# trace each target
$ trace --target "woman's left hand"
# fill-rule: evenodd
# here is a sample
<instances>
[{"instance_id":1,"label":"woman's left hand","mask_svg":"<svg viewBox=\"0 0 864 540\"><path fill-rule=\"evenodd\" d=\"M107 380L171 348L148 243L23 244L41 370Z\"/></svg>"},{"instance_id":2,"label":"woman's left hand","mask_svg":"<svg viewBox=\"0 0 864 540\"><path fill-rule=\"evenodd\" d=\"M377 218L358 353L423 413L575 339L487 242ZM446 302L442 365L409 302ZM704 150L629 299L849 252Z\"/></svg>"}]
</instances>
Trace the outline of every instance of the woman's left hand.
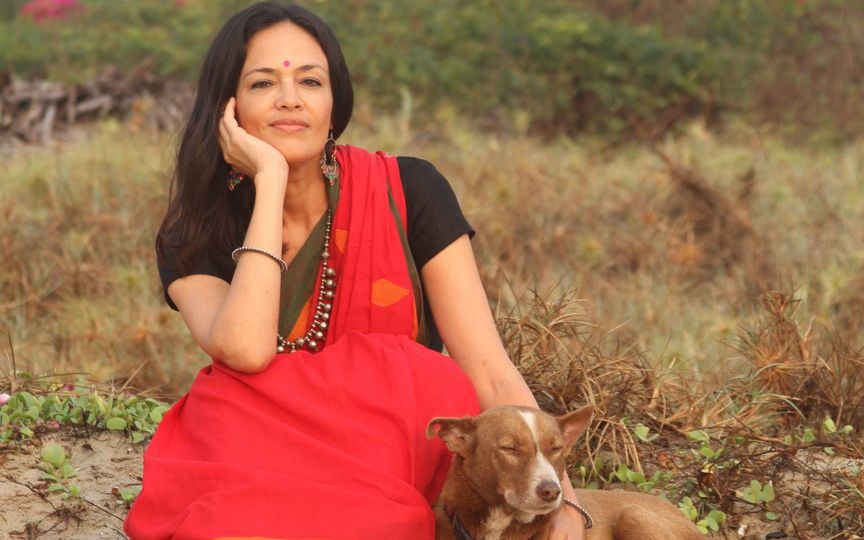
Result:
<instances>
[{"instance_id":1,"label":"woman's left hand","mask_svg":"<svg viewBox=\"0 0 864 540\"><path fill-rule=\"evenodd\" d=\"M549 530L549 535L543 540L583 540L585 537L583 517L578 511L564 504L561 509L552 517L552 525Z\"/></svg>"}]
</instances>

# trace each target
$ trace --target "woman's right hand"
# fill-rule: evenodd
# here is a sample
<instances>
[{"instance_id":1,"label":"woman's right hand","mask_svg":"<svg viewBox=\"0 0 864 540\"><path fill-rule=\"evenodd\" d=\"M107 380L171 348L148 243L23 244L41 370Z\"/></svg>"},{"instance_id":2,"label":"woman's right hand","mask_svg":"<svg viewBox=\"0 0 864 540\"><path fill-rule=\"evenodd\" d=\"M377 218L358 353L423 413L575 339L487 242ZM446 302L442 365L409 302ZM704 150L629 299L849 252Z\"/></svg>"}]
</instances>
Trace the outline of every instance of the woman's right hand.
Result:
<instances>
[{"instance_id":1,"label":"woman's right hand","mask_svg":"<svg viewBox=\"0 0 864 540\"><path fill-rule=\"evenodd\" d=\"M272 145L250 134L240 126L236 118L236 99L232 96L226 105L225 109L219 124L219 145L226 162L233 167L236 171L255 179L263 171L276 171L275 177L287 179L289 168L284 156Z\"/></svg>"}]
</instances>

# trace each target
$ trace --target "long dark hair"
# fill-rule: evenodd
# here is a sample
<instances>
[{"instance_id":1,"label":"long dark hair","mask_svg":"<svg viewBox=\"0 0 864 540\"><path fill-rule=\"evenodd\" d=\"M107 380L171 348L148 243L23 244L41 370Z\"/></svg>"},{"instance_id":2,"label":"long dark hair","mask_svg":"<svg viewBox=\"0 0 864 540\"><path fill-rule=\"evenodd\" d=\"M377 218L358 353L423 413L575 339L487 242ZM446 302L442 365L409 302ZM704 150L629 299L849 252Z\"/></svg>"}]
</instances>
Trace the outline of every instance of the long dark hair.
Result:
<instances>
[{"instance_id":1,"label":"long dark hair","mask_svg":"<svg viewBox=\"0 0 864 540\"><path fill-rule=\"evenodd\" d=\"M281 22L290 22L304 29L318 42L328 61L333 100L331 119L334 137L338 138L348 124L353 108L353 89L347 65L335 35L326 23L309 10L300 6L273 1L267 1L250 6L231 17L220 30L207 51L199 78L196 98L181 138L169 197L170 202L156 239L157 260L182 276L201 271L201 265L215 266L227 274L231 273L230 251L241 243L250 219L254 200L253 181L242 182L232 193L227 190L226 179L230 167L224 160L218 144L218 126L223 108L236 89L241 71L246 59L248 41L258 32Z\"/></svg>"}]
</instances>

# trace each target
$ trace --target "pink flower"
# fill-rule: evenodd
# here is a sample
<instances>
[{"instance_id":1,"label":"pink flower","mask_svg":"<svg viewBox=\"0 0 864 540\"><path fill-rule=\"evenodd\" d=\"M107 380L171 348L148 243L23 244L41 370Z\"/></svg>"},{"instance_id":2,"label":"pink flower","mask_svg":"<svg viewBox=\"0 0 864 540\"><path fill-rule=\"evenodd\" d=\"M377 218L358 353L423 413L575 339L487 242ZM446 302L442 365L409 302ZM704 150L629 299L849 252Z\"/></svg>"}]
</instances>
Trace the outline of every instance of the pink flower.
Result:
<instances>
[{"instance_id":1,"label":"pink flower","mask_svg":"<svg viewBox=\"0 0 864 540\"><path fill-rule=\"evenodd\" d=\"M36 23L41 23L47 20L58 19L65 19L77 13L84 11L85 7L79 0L31 0L23 6L20 13L25 17L32 17Z\"/></svg>"},{"instance_id":2,"label":"pink flower","mask_svg":"<svg viewBox=\"0 0 864 540\"><path fill-rule=\"evenodd\" d=\"M6 404L11 398L11 396L7 393L0 393L0 406L2 406Z\"/></svg>"}]
</instances>

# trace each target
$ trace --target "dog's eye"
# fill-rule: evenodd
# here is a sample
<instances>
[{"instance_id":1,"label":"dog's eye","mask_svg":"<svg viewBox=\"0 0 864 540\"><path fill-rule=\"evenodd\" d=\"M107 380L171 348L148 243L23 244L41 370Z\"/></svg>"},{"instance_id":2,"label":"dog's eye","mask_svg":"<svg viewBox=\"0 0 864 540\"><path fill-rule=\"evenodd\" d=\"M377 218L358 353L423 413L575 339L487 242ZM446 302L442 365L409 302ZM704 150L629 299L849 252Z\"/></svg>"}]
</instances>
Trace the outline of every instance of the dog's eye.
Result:
<instances>
[{"instance_id":1,"label":"dog's eye","mask_svg":"<svg viewBox=\"0 0 864 540\"><path fill-rule=\"evenodd\" d=\"M550 448L550 452L554 454L560 453L563 449L563 446L552 446L554 447Z\"/></svg>"},{"instance_id":2,"label":"dog's eye","mask_svg":"<svg viewBox=\"0 0 864 540\"><path fill-rule=\"evenodd\" d=\"M503 446L498 448L500 451L506 454L514 455L518 455L518 450L516 447L508 446Z\"/></svg>"}]
</instances>

